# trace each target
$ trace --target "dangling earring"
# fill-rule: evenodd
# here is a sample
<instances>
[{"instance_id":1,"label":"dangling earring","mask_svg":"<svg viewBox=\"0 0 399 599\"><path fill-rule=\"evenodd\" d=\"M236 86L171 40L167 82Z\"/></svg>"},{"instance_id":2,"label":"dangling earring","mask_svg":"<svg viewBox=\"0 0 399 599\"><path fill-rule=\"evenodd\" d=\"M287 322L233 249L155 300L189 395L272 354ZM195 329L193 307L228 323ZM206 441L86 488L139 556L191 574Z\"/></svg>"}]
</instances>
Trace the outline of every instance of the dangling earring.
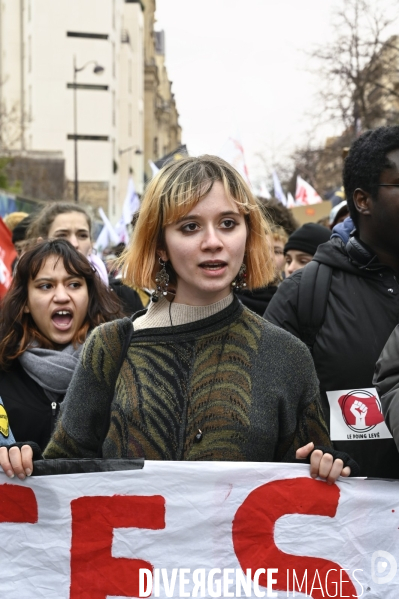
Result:
<instances>
[{"instance_id":1,"label":"dangling earring","mask_svg":"<svg viewBox=\"0 0 399 599\"><path fill-rule=\"evenodd\" d=\"M159 257L159 263L162 267L160 271L156 273L155 280L156 284L156 288L153 293L151 297L153 302L157 302L162 295L166 296L168 292L167 288L169 284L169 276L166 270L166 263Z\"/></svg>"},{"instance_id":2,"label":"dangling earring","mask_svg":"<svg viewBox=\"0 0 399 599\"><path fill-rule=\"evenodd\" d=\"M234 290L238 291L239 290L246 287L247 286L246 281L246 267L245 263L242 263L242 264L237 275L231 284Z\"/></svg>"}]
</instances>

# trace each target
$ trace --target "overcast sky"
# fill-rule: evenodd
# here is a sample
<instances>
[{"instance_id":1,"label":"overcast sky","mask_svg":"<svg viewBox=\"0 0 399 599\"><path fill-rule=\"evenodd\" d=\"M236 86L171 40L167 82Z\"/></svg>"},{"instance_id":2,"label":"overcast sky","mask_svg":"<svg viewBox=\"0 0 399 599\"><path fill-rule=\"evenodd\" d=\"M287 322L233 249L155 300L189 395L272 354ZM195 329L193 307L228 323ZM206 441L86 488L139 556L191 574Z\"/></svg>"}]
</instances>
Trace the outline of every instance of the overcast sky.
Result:
<instances>
[{"instance_id":1,"label":"overcast sky","mask_svg":"<svg viewBox=\"0 0 399 599\"><path fill-rule=\"evenodd\" d=\"M317 81L308 71L309 60L305 53L315 45L327 42L331 37L330 20L332 7L341 4L341 0L157 0L157 27L166 31L166 62L176 99L183 133L183 142L187 144L190 154L217 153L229 137L239 131L244 148L251 178L257 179L264 169L257 153L263 153L269 166L279 161L295 147L305 145L312 124L305 113L321 111L314 100ZM380 6L393 0L374 0ZM333 131L320 132L320 139Z\"/></svg>"}]
</instances>

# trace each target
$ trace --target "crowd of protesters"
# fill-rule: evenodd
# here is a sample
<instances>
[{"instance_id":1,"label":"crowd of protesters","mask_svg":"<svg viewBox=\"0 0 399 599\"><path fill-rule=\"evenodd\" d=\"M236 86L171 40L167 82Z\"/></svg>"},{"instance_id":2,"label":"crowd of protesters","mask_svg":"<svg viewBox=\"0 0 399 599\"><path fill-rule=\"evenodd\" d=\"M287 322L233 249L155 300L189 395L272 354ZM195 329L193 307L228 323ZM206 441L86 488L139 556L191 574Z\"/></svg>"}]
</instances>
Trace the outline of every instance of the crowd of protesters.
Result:
<instances>
[{"instance_id":1,"label":"crowd of protesters","mask_svg":"<svg viewBox=\"0 0 399 599\"><path fill-rule=\"evenodd\" d=\"M298 227L289 211L275 202L262 207L240 175L222 159L211 156L183 159L165 166L147 186L128 249L116 248L106 266L92 250L91 219L81 206L58 203L45 207L37 216L19 215L8 220L18 252L12 284L2 303L0 319L0 464L8 476L23 478L33 473L35 458L138 458L171 460L254 461L283 461L309 460L311 473L333 483L341 474L399 479L399 126L367 131L354 142L344 164L343 178L346 200L332 209L327 226L311 223ZM386 418L386 432L369 433ZM336 425L340 416L345 425Z\"/></svg>"}]
</instances>

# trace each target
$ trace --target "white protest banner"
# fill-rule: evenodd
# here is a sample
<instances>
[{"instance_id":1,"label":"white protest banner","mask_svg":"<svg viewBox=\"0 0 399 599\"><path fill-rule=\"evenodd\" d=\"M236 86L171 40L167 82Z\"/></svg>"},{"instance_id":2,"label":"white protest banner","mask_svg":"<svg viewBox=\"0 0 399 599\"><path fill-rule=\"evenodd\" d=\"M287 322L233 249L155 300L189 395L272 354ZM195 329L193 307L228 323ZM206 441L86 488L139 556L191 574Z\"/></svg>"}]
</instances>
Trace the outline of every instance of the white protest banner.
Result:
<instances>
[{"instance_id":1,"label":"white protest banner","mask_svg":"<svg viewBox=\"0 0 399 599\"><path fill-rule=\"evenodd\" d=\"M250 463L146 462L143 470L41 477L24 481L10 480L0 472L0 593L6 599L99 599L146 596L159 597L314 597L355 597L395 599L399 596L399 482L343 478L336 486L310 479L308 466L284 464Z\"/></svg>"}]
</instances>

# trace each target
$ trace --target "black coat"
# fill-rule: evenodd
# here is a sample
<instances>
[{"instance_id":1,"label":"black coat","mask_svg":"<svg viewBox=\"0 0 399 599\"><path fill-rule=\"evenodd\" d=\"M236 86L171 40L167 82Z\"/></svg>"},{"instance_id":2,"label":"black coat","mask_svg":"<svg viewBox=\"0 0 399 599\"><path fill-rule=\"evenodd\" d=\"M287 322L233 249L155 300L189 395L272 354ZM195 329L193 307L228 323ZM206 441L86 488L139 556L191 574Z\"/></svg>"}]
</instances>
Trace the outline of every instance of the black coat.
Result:
<instances>
[{"instance_id":1,"label":"black coat","mask_svg":"<svg viewBox=\"0 0 399 599\"><path fill-rule=\"evenodd\" d=\"M117 294L121 302L124 315L130 317L135 313L143 309L143 305L141 300L137 292L133 289L123 284L121 279L110 277L109 280L109 285L112 290Z\"/></svg>"},{"instance_id":2,"label":"black coat","mask_svg":"<svg viewBox=\"0 0 399 599\"><path fill-rule=\"evenodd\" d=\"M236 293L237 296L243 304L258 315L263 316L264 313L271 299L277 290L277 286L269 285L269 286L252 290L242 290Z\"/></svg>"},{"instance_id":3,"label":"black coat","mask_svg":"<svg viewBox=\"0 0 399 599\"><path fill-rule=\"evenodd\" d=\"M28 375L17 358L8 371L0 371L0 395L4 407L1 411L3 427L9 428L7 437L0 430L0 445L8 445L11 432L16 442L32 441L38 444L42 450L46 447L52 433L59 410L59 402L52 402L46 395L41 386ZM64 396L60 395L59 400L63 400Z\"/></svg>"},{"instance_id":4,"label":"black coat","mask_svg":"<svg viewBox=\"0 0 399 599\"><path fill-rule=\"evenodd\" d=\"M325 318L313 346L313 357L321 388L321 397L326 419L330 425L330 409L326 391L357 390L371 388L375 364L389 336L399 321L399 286L393 270L379 263L369 249L358 241L363 251L359 252L351 243L345 244L341 239L335 238L318 247L314 260L331 266L333 270ZM348 452L359 463L361 475L389 478L399 478L399 455L393 439L373 438L372 426L361 439L357 428L351 440L333 440L335 448ZM297 313L298 293L302 271L298 271L282 283L266 310L265 318L300 338Z\"/></svg>"},{"instance_id":5,"label":"black coat","mask_svg":"<svg viewBox=\"0 0 399 599\"><path fill-rule=\"evenodd\" d=\"M399 326L397 326L392 333L387 342L376 365L374 383L380 396L383 410L387 424L395 440L397 447L399 447Z\"/></svg>"}]
</instances>

